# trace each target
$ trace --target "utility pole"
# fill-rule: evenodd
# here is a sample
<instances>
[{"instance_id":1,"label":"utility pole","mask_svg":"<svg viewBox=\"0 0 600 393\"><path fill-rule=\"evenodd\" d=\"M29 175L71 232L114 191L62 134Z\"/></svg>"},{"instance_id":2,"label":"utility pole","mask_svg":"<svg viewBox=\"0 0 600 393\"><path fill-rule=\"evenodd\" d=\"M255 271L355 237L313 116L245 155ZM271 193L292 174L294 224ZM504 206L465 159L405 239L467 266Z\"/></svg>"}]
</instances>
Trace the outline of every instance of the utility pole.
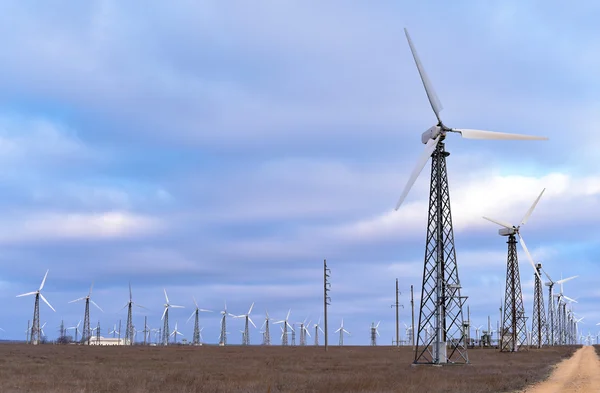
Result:
<instances>
[{"instance_id":1,"label":"utility pole","mask_svg":"<svg viewBox=\"0 0 600 393\"><path fill-rule=\"evenodd\" d=\"M327 266L326 259L324 259L324 321L325 351L328 351L328 319L327 312L328 308L327 306L331 304L331 299L328 294L330 290L331 285L328 278L330 277L331 270Z\"/></svg>"},{"instance_id":2,"label":"utility pole","mask_svg":"<svg viewBox=\"0 0 600 393\"><path fill-rule=\"evenodd\" d=\"M396 309L396 321L395 319L396 325L396 338L395 343L396 341L396 345L398 348L400 344L399 337L399 307L401 306L399 303L399 293L400 295L399 288L398 280L396 277L396 285L395 300L395 304L391 305L391 307L395 307Z\"/></svg>"},{"instance_id":3,"label":"utility pole","mask_svg":"<svg viewBox=\"0 0 600 393\"><path fill-rule=\"evenodd\" d=\"M413 353L415 350L415 344L414 325L414 302L413 289L413 285L411 285L411 312L412 316L411 329L411 335L412 341Z\"/></svg>"}]
</instances>

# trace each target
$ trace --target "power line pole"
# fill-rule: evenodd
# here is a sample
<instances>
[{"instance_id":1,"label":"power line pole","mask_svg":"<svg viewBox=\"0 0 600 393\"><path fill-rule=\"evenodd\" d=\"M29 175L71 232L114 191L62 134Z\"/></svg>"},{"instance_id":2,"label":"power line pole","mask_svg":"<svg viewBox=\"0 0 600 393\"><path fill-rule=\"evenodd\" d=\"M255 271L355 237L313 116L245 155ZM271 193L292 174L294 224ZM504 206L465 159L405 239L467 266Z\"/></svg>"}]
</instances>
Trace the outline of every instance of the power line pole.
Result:
<instances>
[{"instance_id":1,"label":"power line pole","mask_svg":"<svg viewBox=\"0 0 600 393\"><path fill-rule=\"evenodd\" d=\"M396 321L395 319L396 325L396 338L395 343L396 341L396 345L398 348L400 344L399 337L399 307L403 307L404 306L399 304L399 293L400 295L399 288L398 280L396 277L396 285L395 300L395 304L391 305L391 307L395 307L396 309Z\"/></svg>"},{"instance_id":2,"label":"power line pole","mask_svg":"<svg viewBox=\"0 0 600 393\"><path fill-rule=\"evenodd\" d=\"M328 351L328 320L327 313L328 305L330 305L331 299L328 294L330 290L331 285L328 278L330 277L331 270L327 266L326 259L324 259L324 321L325 351Z\"/></svg>"},{"instance_id":3,"label":"power line pole","mask_svg":"<svg viewBox=\"0 0 600 393\"><path fill-rule=\"evenodd\" d=\"M411 329L411 335L413 351L415 351L415 344L414 325L415 320L414 315L414 302L413 289L413 285L411 285L411 312L412 316Z\"/></svg>"}]
</instances>

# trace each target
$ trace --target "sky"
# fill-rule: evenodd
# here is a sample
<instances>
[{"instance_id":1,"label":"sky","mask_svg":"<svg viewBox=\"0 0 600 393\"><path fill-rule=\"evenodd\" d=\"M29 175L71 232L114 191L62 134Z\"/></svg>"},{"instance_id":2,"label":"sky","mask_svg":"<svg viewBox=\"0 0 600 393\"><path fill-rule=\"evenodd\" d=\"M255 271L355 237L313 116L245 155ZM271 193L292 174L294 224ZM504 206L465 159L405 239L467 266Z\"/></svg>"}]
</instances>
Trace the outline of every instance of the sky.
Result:
<instances>
[{"instance_id":1,"label":"sky","mask_svg":"<svg viewBox=\"0 0 600 393\"><path fill-rule=\"evenodd\" d=\"M596 334L600 241L600 173L594 141L600 106L598 3L582 0L577 7L558 1L421 2L383 1L376 4L354 1L195 1L167 2L71 1L38 2L9 0L0 3L0 13L9 16L0 26L0 258L1 339L24 339L35 299L15 295L36 290L48 268L49 273L43 293L56 310L40 305L40 317L47 337L56 339L61 320L70 327L83 318L84 304L67 302L85 296L94 281L93 299L105 312L91 308L92 326L99 321L104 335L120 320L125 324L129 281L135 302L148 308L134 311L134 325L160 327L165 288L171 302L186 308L170 310L170 323L191 340L193 301L215 312L201 314L204 342L218 343L220 314L226 300L228 313L244 314L255 301L251 317L260 329L266 311L278 321L291 309L290 322L318 321L323 311L322 265L325 258L331 270L330 343L337 344L336 330L343 319L349 345L369 345L369 326L381 320L379 344L391 344L395 327L395 278L400 279L401 326L410 321L410 285L414 286L417 319L426 232L429 172L427 166L399 211L393 208L422 149L421 133L436 123L402 30L407 28L444 108L441 114L446 126L548 136L549 141L485 141L461 139L457 133L447 136L449 181L460 279L474 326L496 321L506 275L506 239L497 235L499 227L480 218L485 215L517 224L542 189L547 189L522 233L533 256L553 278L580 275L564 285L564 294L579 301L573 308L584 320L579 329ZM533 270L519 248L520 266L526 314L532 314ZM240 343L243 319L228 320L229 343ZM251 327L251 343L261 343L260 331ZM278 330L272 330L272 342L280 342Z\"/></svg>"}]
</instances>

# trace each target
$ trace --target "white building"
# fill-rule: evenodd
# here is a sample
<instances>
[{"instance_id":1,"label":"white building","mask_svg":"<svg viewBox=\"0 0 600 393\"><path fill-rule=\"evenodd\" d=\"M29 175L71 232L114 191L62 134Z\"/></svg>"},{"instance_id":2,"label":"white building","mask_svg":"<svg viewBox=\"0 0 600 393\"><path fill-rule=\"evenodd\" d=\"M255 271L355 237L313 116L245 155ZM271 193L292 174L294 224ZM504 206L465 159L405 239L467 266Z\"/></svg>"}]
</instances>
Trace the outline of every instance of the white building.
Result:
<instances>
[{"instance_id":1,"label":"white building","mask_svg":"<svg viewBox=\"0 0 600 393\"><path fill-rule=\"evenodd\" d=\"M97 338L95 336L90 338L89 345L126 345L126 344L128 340L124 338L100 337L100 341L98 342Z\"/></svg>"}]
</instances>

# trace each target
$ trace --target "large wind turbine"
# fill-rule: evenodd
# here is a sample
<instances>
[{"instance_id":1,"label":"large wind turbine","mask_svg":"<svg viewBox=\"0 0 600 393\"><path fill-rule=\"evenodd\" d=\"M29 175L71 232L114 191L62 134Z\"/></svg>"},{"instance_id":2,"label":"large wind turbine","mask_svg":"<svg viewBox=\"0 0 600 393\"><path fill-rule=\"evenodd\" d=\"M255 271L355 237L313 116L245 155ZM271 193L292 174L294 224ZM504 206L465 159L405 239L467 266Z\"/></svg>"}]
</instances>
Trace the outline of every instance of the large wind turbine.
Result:
<instances>
[{"instance_id":1,"label":"large wind turbine","mask_svg":"<svg viewBox=\"0 0 600 393\"><path fill-rule=\"evenodd\" d=\"M90 315L89 308L90 302L102 312L104 311L91 299L91 295L94 283L92 282L88 295L71 301L68 303L73 303L78 301L85 300L85 306L84 321L83 330L84 334L81 340L83 344L89 344L90 333L91 329L90 324Z\"/></svg>"},{"instance_id":2,"label":"large wind turbine","mask_svg":"<svg viewBox=\"0 0 600 393\"><path fill-rule=\"evenodd\" d=\"M464 337L462 307L466 298L460 295L461 288L456 259L446 164L446 158L449 154L445 149L444 139L448 133L457 133L466 139L541 140L548 138L470 129L452 128L446 126L441 120L440 113L442 106L423 67L407 30L405 34L430 104L437 119L437 123L422 134L421 140L426 146L410 176L396 206L397 211L431 156L431 172L429 206L423 281L419 315L419 320L414 363L426 363L441 364L449 362L456 363L468 363ZM425 329L433 320L434 334L425 340Z\"/></svg>"},{"instance_id":3,"label":"large wind turbine","mask_svg":"<svg viewBox=\"0 0 600 393\"><path fill-rule=\"evenodd\" d=\"M201 336L199 324L199 312L212 312L211 310L201 309L198 305L195 298L194 296L193 298L195 306L195 309L186 322L187 324L191 318L195 316L195 323L194 327L193 340L192 344L195 345L202 345L201 342Z\"/></svg>"},{"instance_id":4,"label":"large wind turbine","mask_svg":"<svg viewBox=\"0 0 600 393\"><path fill-rule=\"evenodd\" d=\"M167 293L166 294L166 289L164 289L164 293L166 301L164 305L164 310L163 314L161 318L164 322L163 331L163 340L162 344L164 345L168 345L169 337L170 337L169 332L169 325L168 321L169 313L169 308L184 308L184 306L174 305L170 304ZM175 334L175 340L177 336Z\"/></svg>"},{"instance_id":5,"label":"large wind turbine","mask_svg":"<svg viewBox=\"0 0 600 393\"><path fill-rule=\"evenodd\" d=\"M221 316L222 314L221 321L220 331L219 344L220 346L224 346L227 345L227 335L228 333L226 329L226 318L228 314L227 309L226 300L224 303L224 310L221 311Z\"/></svg>"},{"instance_id":6,"label":"large wind turbine","mask_svg":"<svg viewBox=\"0 0 600 393\"><path fill-rule=\"evenodd\" d=\"M20 297L32 295L35 295L34 312L32 325L31 330L30 343L37 345L41 338L41 332L39 316L39 301L40 297L55 313L56 311L50 304L42 294L41 292L44 286L49 270L47 270L42 281L40 286L38 290L31 292L18 295L15 297Z\"/></svg>"},{"instance_id":7,"label":"large wind turbine","mask_svg":"<svg viewBox=\"0 0 600 393\"><path fill-rule=\"evenodd\" d=\"M263 345L271 346L270 332L270 329L269 324L270 320L268 312L268 310L266 310L266 316L262 326L261 326L260 330L264 329L265 328L263 332Z\"/></svg>"},{"instance_id":8,"label":"large wind turbine","mask_svg":"<svg viewBox=\"0 0 600 393\"><path fill-rule=\"evenodd\" d=\"M530 263L533 268L537 279L541 280L537 268L520 232L521 226L525 225L537 205L545 190L544 188L526 213L518 226L512 225L503 221L486 217L482 217L485 219L503 227L504 228L498 230L499 236L508 236L508 246L507 267L506 284L504 300L504 315L502 319L502 327L500 337L500 351L508 351L513 352L517 351L519 347L526 344L527 335L526 328L524 307L520 280L516 242L517 235L521 245Z\"/></svg>"},{"instance_id":9,"label":"large wind turbine","mask_svg":"<svg viewBox=\"0 0 600 393\"><path fill-rule=\"evenodd\" d=\"M339 338L339 346L343 346L344 342L344 333L348 333L346 334L351 335L347 330L345 330L343 322L343 320L342 318L340 328L339 328L333 333L338 333L338 331L340 335Z\"/></svg>"},{"instance_id":10,"label":"large wind turbine","mask_svg":"<svg viewBox=\"0 0 600 393\"><path fill-rule=\"evenodd\" d=\"M556 307L554 301L554 297L553 288L555 284L559 284L561 288L563 283L578 277L579 276L574 276L562 279L554 282L546 271L542 267L542 270L548 279L549 281L545 283L549 290L548 311L548 327L550 339L550 345L555 345L559 344L559 318Z\"/></svg>"},{"instance_id":11,"label":"large wind turbine","mask_svg":"<svg viewBox=\"0 0 600 393\"><path fill-rule=\"evenodd\" d=\"M317 323L313 325L313 326L315 330L314 345L317 346L319 345L319 329L324 335L324 332L322 328L320 326L320 318L321 320L320 316L319 319Z\"/></svg>"}]
</instances>

